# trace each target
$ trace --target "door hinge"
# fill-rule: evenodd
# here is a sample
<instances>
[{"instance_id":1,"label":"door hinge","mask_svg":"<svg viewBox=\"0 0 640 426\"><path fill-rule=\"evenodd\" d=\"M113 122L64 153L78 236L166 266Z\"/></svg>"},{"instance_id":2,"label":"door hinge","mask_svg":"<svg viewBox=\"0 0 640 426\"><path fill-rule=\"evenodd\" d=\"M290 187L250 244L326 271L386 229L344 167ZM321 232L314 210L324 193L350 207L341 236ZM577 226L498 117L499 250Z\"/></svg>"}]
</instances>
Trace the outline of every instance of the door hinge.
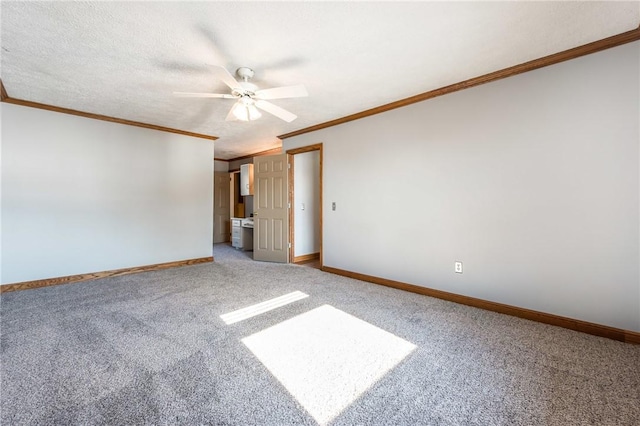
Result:
<instances>
[{"instance_id":1,"label":"door hinge","mask_svg":"<svg viewBox=\"0 0 640 426\"><path fill-rule=\"evenodd\" d=\"M292 164L288 163L288 169L291 169L291 165Z\"/></svg>"},{"instance_id":2,"label":"door hinge","mask_svg":"<svg viewBox=\"0 0 640 426\"><path fill-rule=\"evenodd\" d=\"M288 246L288 248L291 248L291 244L289 241Z\"/></svg>"},{"instance_id":3,"label":"door hinge","mask_svg":"<svg viewBox=\"0 0 640 426\"><path fill-rule=\"evenodd\" d=\"M291 207L291 203L289 201L288 205L288 209L292 208Z\"/></svg>"}]
</instances>

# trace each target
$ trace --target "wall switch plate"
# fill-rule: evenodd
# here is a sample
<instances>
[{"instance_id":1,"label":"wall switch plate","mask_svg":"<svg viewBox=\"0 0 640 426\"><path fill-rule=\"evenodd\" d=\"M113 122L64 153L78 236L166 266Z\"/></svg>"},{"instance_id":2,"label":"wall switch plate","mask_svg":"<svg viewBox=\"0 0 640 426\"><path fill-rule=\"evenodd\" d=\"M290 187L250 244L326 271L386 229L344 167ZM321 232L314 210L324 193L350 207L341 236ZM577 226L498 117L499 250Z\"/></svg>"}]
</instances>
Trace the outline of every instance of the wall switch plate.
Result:
<instances>
[{"instance_id":1,"label":"wall switch plate","mask_svg":"<svg viewBox=\"0 0 640 426\"><path fill-rule=\"evenodd\" d=\"M455 273L463 274L463 263L460 261L455 261L454 266Z\"/></svg>"},{"instance_id":2,"label":"wall switch plate","mask_svg":"<svg viewBox=\"0 0 640 426\"><path fill-rule=\"evenodd\" d=\"M336 209L336 202L332 202L332 210L335 211Z\"/></svg>"},{"instance_id":3,"label":"wall switch plate","mask_svg":"<svg viewBox=\"0 0 640 426\"><path fill-rule=\"evenodd\" d=\"M301 210L303 210L304 212L305 208L305 203L301 203Z\"/></svg>"}]
</instances>

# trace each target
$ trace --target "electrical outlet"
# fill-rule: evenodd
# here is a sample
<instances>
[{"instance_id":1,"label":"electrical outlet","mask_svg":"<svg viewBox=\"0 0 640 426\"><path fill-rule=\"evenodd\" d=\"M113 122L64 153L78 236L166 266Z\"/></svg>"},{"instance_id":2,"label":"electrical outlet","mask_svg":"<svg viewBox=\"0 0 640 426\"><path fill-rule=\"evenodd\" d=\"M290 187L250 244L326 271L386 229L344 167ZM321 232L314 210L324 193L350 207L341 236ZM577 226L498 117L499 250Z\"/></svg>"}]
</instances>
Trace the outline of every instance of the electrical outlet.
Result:
<instances>
[{"instance_id":1,"label":"electrical outlet","mask_svg":"<svg viewBox=\"0 0 640 426\"><path fill-rule=\"evenodd\" d=\"M463 274L463 263L460 261L455 261L454 263L454 267L455 273Z\"/></svg>"},{"instance_id":2,"label":"electrical outlet","mask_svg":"<svg viewBox=\"0 0 640 426\"><path fill-rule=\"evenodd\" d=\"M336 202L332 202L332 210L335 211L336 209Z\"/></svg>"},{"instance_id":3,"label":"electrical outlet","mask_svg":"<svg viewBox=\"0 0 640 426\"><path fill-rule=\"evenodd\" d=\"M305 203L301 203L301 210L303 210L304 212L306 205L305 207Z\"/></svg>"}]
</instances>

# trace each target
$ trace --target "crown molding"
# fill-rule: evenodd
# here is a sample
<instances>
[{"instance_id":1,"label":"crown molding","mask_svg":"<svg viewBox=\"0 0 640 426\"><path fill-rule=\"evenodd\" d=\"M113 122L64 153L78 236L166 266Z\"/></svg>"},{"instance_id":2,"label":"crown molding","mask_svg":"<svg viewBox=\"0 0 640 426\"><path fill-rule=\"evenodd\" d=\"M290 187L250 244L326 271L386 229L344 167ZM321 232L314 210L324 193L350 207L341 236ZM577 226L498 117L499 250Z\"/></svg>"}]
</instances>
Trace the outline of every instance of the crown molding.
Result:
<instances>
[{"instance_id":1,"label":"crown molding","mask_svg":"<svg viewBox=\"0 0 640 426\"><path fill-rule=\"evenodd\" d=\"M282 153L282 147L276 147L278 148L274 148L267 150L254 153L238 157L227 160L221 160L230 162L240 160L242 160L259 156L269 155L273 155Z\"/></svg>"},{"instance_id":2,"label":"crown molding","mask_svg":"<svg viewBox=\"0 0 640 426\"><path fill-rule=\"evenodd\" d=\"M7 92L2 81L0 79L0 88L1 94L0 101L11 104L46 110L98 120L139 127L166 132L199 138L215 141L218 137L208 135L190 132L166 127L150 124L124 119L117 118L104 115L96 114L45 104L19 99L10 97Z\"/></svg>"},{"instance_id":3,"label":"crown molding","mask_svg":"<svg viewBox=\"0 0 640 426\"><path fill-rule=\"evenodd\" d=\"M0 82L0 101L4 102L5 100L9 98L3 83L1 79Z\"/></svg>"},{"instance_id":4,"label":"crown molding","mask_svg":"<svg viewBox=\"0 0 640 426\"><path fill-rule=\"evenodd\" d=\"M284 139L323 129L356 120L444 95L516 75L583 56L628 43L640 40L640 25L638 28L616 35L570 49L510 67L450 85L396 101L357 113L281 135L277 138Z\"/></svg>"}]
</instances>

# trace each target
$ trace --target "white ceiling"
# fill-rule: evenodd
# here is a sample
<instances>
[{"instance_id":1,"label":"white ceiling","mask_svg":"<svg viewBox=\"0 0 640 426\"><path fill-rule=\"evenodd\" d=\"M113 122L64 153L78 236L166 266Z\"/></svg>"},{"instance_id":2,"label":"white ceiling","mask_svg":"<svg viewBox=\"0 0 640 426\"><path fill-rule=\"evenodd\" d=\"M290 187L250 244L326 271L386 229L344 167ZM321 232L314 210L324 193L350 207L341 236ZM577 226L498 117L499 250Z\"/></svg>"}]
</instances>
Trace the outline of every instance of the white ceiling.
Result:
<instances>
[{"instance_id":1,"label":"white ceiling","mask_svg":"<svg viewBox=\"0 0 640 426\"><path fill-rule=\"evenodd\" d=\"M1 77L10 97L220 137L215 143L215 157L227 159L280 146L278 135L311 126L637 28L640 21L639 2L329 2L37 2L1 2ZM241 65L255 69L254 83L263 88L304 83L309 93L309 98L276 100L272 102L298 115L298 119L289 124L265 113L255 122L224 122L233 100L172 97L172 91L229 92L207 69L210 64L222 65L232 72Z\"/></svg>"}]
</instances>

